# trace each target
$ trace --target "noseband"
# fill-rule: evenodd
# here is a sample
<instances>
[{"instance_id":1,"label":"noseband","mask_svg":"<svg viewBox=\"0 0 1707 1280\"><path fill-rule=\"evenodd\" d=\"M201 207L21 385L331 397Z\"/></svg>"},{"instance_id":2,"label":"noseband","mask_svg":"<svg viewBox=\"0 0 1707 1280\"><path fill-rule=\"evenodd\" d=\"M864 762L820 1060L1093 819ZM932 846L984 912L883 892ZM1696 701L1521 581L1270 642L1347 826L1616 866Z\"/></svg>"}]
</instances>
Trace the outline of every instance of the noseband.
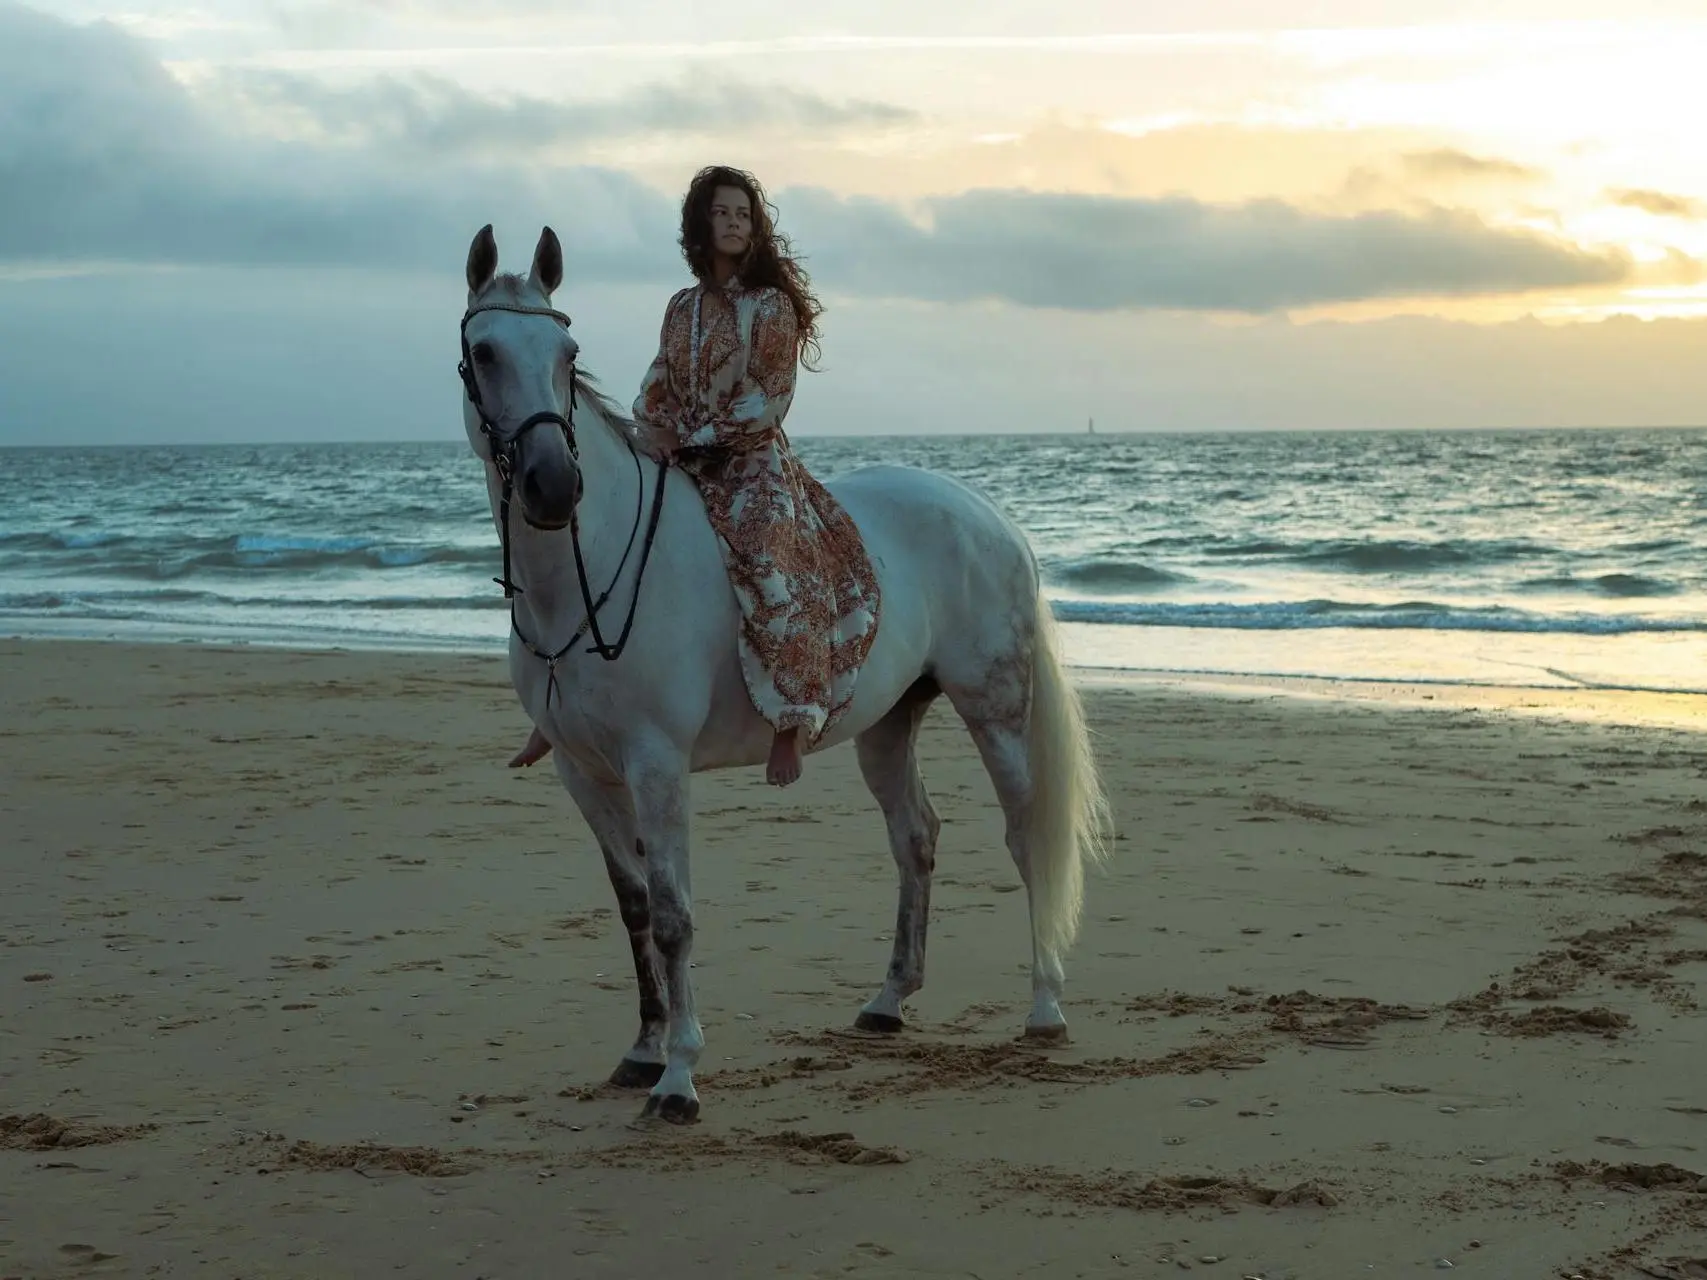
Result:
<instances>
[{"instance_id":1,"label":"noseband","mask_svg":"<svg viewBox=\"0 0 1707 1280\"><path fill-rule=\"evenodd\" d=\"M528 417L511 432L501 431L484 406L466 333L469 320L479 312L496 311L549 316L569 329L571 318L552 308L489 301L468 308L458 328L462 355L457 368L468 399L479 419L481 433L487 438L490 458L502 483L499 518L503 560L502 577L494 579L510 602L511 628L526 649L545 662L548 668L547 707L557 686L556 665L590 629L595 643L586 650L612 662L622 654L632 629L642 581L660 519L669 459L660 459L656 485L629 610L622 629L614 645L604 641L596 615L613 593L629 558L642 518L644 487L640 456L630 439L623 438L635 463L637 475L637 506L630 537L609 585L595 602L592 597L580 542L577 516L572 512L569 526L580 589L587 615L570 639L554 652L544 652L525 636L516 622L513 597L526 593L511 580L510 510L521 441L535 427L551 423L561 430L572 460L579 464L579 452L574 423L577 377L571 362L569 415L544 410Z\"/></svg>"}]
</instances>

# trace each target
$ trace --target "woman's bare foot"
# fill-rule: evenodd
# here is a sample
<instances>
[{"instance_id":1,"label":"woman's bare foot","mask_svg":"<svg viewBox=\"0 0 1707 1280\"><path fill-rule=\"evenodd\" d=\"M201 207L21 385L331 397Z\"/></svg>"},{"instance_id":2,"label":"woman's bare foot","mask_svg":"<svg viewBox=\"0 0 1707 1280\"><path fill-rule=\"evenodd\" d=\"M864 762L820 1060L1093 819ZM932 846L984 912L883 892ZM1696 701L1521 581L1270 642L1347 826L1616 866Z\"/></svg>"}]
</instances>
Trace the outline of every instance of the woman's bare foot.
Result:
<instances>
[{"instance_id":1,"label":"woman's bare foot","mask_svg":"<svg viewBox=\"0 0 1707 1280\"><path fill-rule=\"evenodd\" d=\"M799 729L796 727L777 733L774 739L767 766L766 779L768 783L780 787L785 787L800 779L803 769L799 740Z\"/></svg>"},{"instance_id":2,"label":"woman's bare foot","mask_svg":"<svg viewBox=\"0 0 1707 1280\"><path fill-rule=\"evenodd\" d=\"M521 752L516 755L509 763L510 768L528 767L542 759L552 750L551 745L535 726Z\"/></svg>"}]
</instances>

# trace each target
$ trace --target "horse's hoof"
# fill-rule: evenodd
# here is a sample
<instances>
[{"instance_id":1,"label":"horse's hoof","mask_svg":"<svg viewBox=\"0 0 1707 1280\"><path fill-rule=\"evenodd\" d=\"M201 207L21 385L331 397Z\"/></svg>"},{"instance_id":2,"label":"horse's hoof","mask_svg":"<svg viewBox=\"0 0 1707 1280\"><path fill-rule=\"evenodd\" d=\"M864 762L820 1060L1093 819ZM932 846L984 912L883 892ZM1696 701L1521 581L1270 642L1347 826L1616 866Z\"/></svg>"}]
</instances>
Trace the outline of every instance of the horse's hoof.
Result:
<instances>
[{"instance_id":1,"label":"horse's hoof","mask_svg":"<svg viewBox=\"0 0 1707 1280\"><path fill-rule=\"evenodd\" d=\"M1023 1037L1027 1042L1045 1045L1065 1045L1068 1041L1068 1030L1065 1024L1026 1026Z\"/></svg>"},{"instance_id":2,"label":"horse's hoof","mask_svg":"<svg viewBox=\"0 0 1707 1280\"><path fill-rule=\"evenodd\" d=\"M665 1068L663 1063L646 1063L624 1058L610 1076L609 1081L613 1086L629 1089L652 1089L661 1079Z\"/></svg>"},{"instance_id":3,"label":"horse's hoof","mask_svg":"<svg viewBox=\"0 0 1707 1280\"><path fill-rule=\"evenodd\" d=\"M691 1124L697 1121L701 1103L698 1098L672 1094L661 1097L655 1094L649 1097L642 1113L643 1118L657 1117L674 1124Z\"/></svg>"},{"instance_id":4,"label":"horse's hoof","mask_svg":"<svg viewBox=\"0 0 1707 1280\"><path fill-rule=\"evenodd\" d=\"M871 1012L861 1012L857 1017L854 1025L857 1030L892 1035L904 1031L904 1024L901 1018L886 1014Z\"/></svg>"}]
</instances>

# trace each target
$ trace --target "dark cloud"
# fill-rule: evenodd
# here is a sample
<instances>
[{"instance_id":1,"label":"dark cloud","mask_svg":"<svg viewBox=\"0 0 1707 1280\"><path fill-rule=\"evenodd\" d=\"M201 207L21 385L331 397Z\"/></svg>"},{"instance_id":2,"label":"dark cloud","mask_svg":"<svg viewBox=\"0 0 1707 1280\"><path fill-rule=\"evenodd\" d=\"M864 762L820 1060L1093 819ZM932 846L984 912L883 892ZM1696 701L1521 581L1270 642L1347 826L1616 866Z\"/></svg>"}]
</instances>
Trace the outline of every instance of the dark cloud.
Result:
<instances>
[{"instance_id":1,"label":"dark cloud","mask_svg":"<svg viewBox=\"0 0 1707 1280\"><path fill-rule=\"evenodd\" d=\"M444 85L387 81L341 96L307 88L300 79L257 82L329 125L339 144L246 137L182 87L137 42L108 26L76 27L0 0L0 260L204 264L367 265L459 271L470 235L488 219L498 226L507 264L522 265L540 224L550 221L564 238L572 280L678 279L675 200L621 172L474 147L481 136L562 138L567 120L595 129L678 127L705 104L667 87L627 99L640 124L620 119L620 109L489 103ZM938 300L988 299L1070 309L1179 308L1252 312L1406 294L1478 294L1615 283L1632 269L1624 257L1592 255L1527 232L1499 230L1457 213L1321 215L1273 201L1215 207L1183 198L1160 200L982 191L929 201L922 224L884 203L799 190L778 193L785 229L794 234L822 288L846 294ZM814 127L813 113L845 111L796 94L780 101L799 126ZM736 102L711 96L727 120Z\"/></svg>"},{"instance_id":2,"label":"dark cloud","mask_svg":"<svg viewBox=\"0 0 1707 1280\"><path fill-rule=\"evenodd\" d=\"M332 144L406 150L427 156L535 153L643 135L677 135L721 138L763 130L805 130L822 135L905 124L917 119L912 111L880 102L837 102L786 87L772 86L757 92L752 84L697 78L677 84L652 85L612 98L565 103L527 97L498 100L477 95L439 76L384 76L351 86L335 86L312 77L277 71L244 71L221 76L214 91L235 105L288 120Z\"/></svg>"},{"instance_id":3,"label":"dark cloud","mask_svg":"<svg viewBox=\"0 0 1707 1280\"><path fill-rule=\"evenodd\" d=\"M1383 211L1347 216L1316 215L1271 200L1219 207L1179 198L1159 200L983 191L929 201L927 227L874 200L838 200L824 192L787 192L787 212L825 280L856 293L950 301L990 298L1030 305L1086 310L1148 307L1266 312L1289 307L1404 295L1473 295L1616 283L1629 275L1633 265L1621 255L1594 255L1526 233L1495 229L1467 214L1439 210L1419 217Z\"/></svg>"},{"instance_id":4,"label":"dark cloud","mask_svg":"<svg viewBox=\"0 0 1707 1280\"><path fill-rule=\"evenodd\" d=\"M1399 158L1402 166L1412 176L1435 181L1474 180L1500 180L1520 182L1537 182L1546 176L1543 171L1505 158L1476 156L1450 147L1408 153Z\"/></svg>"},{"instance_id":5,"label":"dark cloud","mask_svg":"<svg viewBox=\"0 0 1707 1280\"><path fill-rule=\"evenodd\" d=\"M552 168L455 156L427 159L380 144L339 148L259 139L230 130L159 65L140 43L105 23L76 28L22 6L0 3L0 260L226 264L361 264L459 269L472 232L489 220L527 236L526 245L507 244L508 256L527 253L539 226L550 220L563 234L572 265L582 276L629 277L669 274L675 260L672 202L621 172L587 166Z\"/></svg>"},{"instance_id":6,"label":"dark cloud","mask_svg":"<svg viewBox=\"0 0 1707 1280\"><path fill-rule=\"evenodd\" d=\"M1707 219L1707 201L1641 189L1618 189L1607 192L1609 199L1618 206L1641 210L1655 216L1685 219Z\"/></svg>"}]
</instances>

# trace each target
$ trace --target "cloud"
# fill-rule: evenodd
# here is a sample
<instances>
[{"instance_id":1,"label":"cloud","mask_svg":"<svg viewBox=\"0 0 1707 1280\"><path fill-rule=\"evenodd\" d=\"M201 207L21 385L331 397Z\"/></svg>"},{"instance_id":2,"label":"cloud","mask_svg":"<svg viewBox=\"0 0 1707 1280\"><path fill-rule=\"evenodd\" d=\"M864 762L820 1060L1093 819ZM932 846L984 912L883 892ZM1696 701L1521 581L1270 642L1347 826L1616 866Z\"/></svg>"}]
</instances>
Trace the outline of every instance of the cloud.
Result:
<instances>
[{"instance_id":1,"label":"cloud","mask_svg":"<svg viewBox=\"0 0 1707 1280\"><path fill-rule=\"evenodd\" d=\"M258 82L324 124L337 143L240 133L233 113L208 109L133 39L109 25L75 27L0 0L0 261L237 265L357 265L458 272L470 235L488 219L498 224L507 262L527 253L539 224L550 221L564 239L572 280L679 279L675 200L622 171L482 148L481 138L563 137L572 120L608 130L629 128L620 108L488 102L448 85L381 81L345 93L292 79ZM1173 308L1253 312L1400 295L1468 295L1617 283L1632 270L1629 261L1442 210L1317 215L1275 200L1214 204L1183 198L1129 198L986 189L925 201L920 222L890 203L797 187L777 200L821 287L844 294L942 301L988 298L1024 305L1074 309ZM684 90L665 86L629 97L643 129L681 126L699 106ZM780 100L802 130L875 107L840 108L800 93ZM712 94L709 101L729 128L737 100Z\"/></svg>"},{"instance_id":2,"label":"cloud","mask_svg":"<svg viewBox=\"0 0 1707 1280\"><path fill-rule=\"evenodd\" d=\"M1488 196L1491 188L1539 185L1550 176L1542 169L1503 157L1475 155L1450 146L1401 151L1398 155L1383 156L1352 166L1338 195L1342 206L1370 209L1428 205L1436 194L1445 192L1456 198Z\"/></svg>"},{"instance_id":3,"label":"cloud","mask_svg":"<svg viewBox=\"0 0 1707 1280\"><path fill-rule=\"evenodd\" d=\"M584 277L659 277L672 270L676 214L670 201L623 172L590 166L544 168L516 163L494 165L452 155L430 163L380 144L335 148L244 135L204 107L135 40L107 23L76 28L25 7L0 3L0 260L210 264L357 264L459 270L470 236L485 221L526 228L528 244L508 249L526 254L539 225L552 220L564 234L572 268Z\"/></svg>"},{"instance_id":4,"label":"cloud","mask_svg":"<svg viewBox=\"0 0 1707 1280\"><path fill-rule=\"evenodd\" d=\"M568 0L505 0L501 6L488 4L481 10L472 9L462 0L338 0L338 8L382 15L386 17L407 20L427 18L476 26L489 18L489 10L500 8L508 16L536 16L557 14L585 7Z\"/></svg>"},{"instance_id":5,"label":"cloud","mask_svg":"<svg viewBox=\"0 0 1707 1280\"><path fill-rule=\"evenodd\" d=\"M1707 281L1707 264L1674 247L1667 247L1662 258L1653 262L1643 263L1639 269L1638 278L1641 283L1662 286L1695 286Z\"/></svg>"},{"instance_id":6,"label":"cloud","mask_svg":"<svg viewBox=\"0 0 1707 1280\"><path fill-rule=\"evenodd\" d=\"M822 191L788 192L787 217L814 251L813 265L852 293L943 301L998 299L1025 305L1087 310L1152 307L1254 312L1381 297L1489 294L1617 283L1633 270L1624 255L1590 253L1525 232L1496 229L1467 214L1438 210L1417 216L1381 211L1346 216L1318 215L1273 200L1214 206L1183 198L1149 199L981 191L926 201L927 224L873 199L840 200Z\"/></svg>"},{"instance_id":7,"label":"cloud","mask_svg":"<svg viewBox=\"0 0 1707 1280\"><path fill-rule=\"evenodd\" d=\"M1642 189L1615 189L1607 192L1608 199L1619 206L1643 211L1658 217L1667 217L1685 219L1707 219L1707 201Z\"/></svg>"},{"instance_id":8,"label":"cloud","mask_svg":"<svg viewBox=\"0 0 1707 1280\"><path fill-rule=\"evenodd\" d=\"M286 46L299 51L367 45L374 47L405 47L425 39L447 38L462 46L472 39L489 38L493 25L511 24L518 28L558 30L564 16L576 16L586 7L575 0L484 0L477 6L453 0L252 0L239 6L258 27L270 28Z\"/></svg>"},{"instance_id":9,"label":"cloud","mask_svg":"<svg viewBox=\"0 0 1707 1280\"><path fill-rule=\"evenodd\" d=\"M434 22L477 28L489 24L494 17L534 19L556 17L584 12L588 6L573 0L489 0L476 8L461 0L307 0L260 0L257 9L283 30L299 29L303 25L339 19L344 21L381 19L406 23Z\"/></svg>"},{"instance_id":10,"label":"cloud","mask_svg":"<svg viewBox=\"0 0 1707 1280\"><path fill-rule=\"evenodd\" d=\"M377 76L354 85L336 86L310 76L281 71L249 70L221 73L205 89L224 107L246 113L260 129L284 129L290 134L340 146L403 149L427 156L518 154L534 155L650 134L723 138L761 131L804 131L820 137L913 123L917 114L889 104L867 101L838 102L785 86L756 87L750 83L700 77L679 83L648 85L614 97L568 103L526 96L501 100L480 96L440 76Z\"/></svg>"},{"instance_id":11,"label":"cloud","mask_svg":"<svg viewBox=\"0 0 1707 1280\"><path fill-rule=\"evenodd\" d=\"M1438 148L1408 153L1400 157L1400 164L1406 172L1416 177L1432 181L1474 180L1479 181L1496 180L1528 183L1542 180L1546 175L1539 169L1506 158L1477 156L1454 148Z\"/></svg>"}]
</instances>

